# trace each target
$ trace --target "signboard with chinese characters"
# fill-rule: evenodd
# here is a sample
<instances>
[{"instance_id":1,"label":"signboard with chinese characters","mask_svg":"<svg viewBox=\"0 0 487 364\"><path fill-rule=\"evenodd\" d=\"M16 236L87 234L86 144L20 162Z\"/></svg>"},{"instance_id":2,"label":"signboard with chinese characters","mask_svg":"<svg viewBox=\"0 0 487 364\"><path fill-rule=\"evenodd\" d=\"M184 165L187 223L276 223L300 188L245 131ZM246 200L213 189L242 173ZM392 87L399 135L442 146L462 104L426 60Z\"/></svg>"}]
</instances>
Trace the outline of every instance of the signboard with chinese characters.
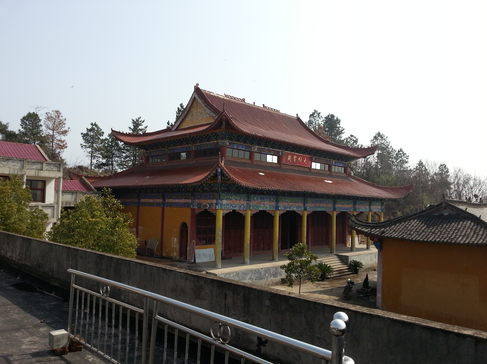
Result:
<instances>
[{"instance_id":1,"label":"signboard with chinese characters","mask_svg":"<svg viewBox=\"0 0 487 364\"><path fill-rule=\"evenodd\" d=\"M284 164L288 164L306 167L310 167L311 165L311 161L309 156L292 153L286 152L284 153L283 162Z\"/></svg>"}]
</instances>

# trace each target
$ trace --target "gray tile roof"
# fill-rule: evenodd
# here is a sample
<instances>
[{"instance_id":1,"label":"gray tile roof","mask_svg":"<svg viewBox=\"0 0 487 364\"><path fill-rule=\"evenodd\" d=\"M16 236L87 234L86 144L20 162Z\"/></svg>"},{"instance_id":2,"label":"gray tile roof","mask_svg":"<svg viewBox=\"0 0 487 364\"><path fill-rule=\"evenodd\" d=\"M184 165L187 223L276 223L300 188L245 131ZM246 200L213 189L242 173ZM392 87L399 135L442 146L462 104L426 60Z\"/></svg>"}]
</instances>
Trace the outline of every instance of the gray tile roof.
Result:
<instances>
[{"instance_id":1,"label":"gray tile roof","mask_svg":"<svg viewBox=\"0 0 487 364\"><path fill-rule=\"evenodd\" d=\"M437 205L430 206L423 210L413 214L377 223L368 222L364 222L354 217L349 218L351 227L358 231L368 235L383 238L421 242L426 242L448 244L487 245L487 222L472 214L466 211L446 202L443 202Z\"/></svg>"}]
</instances>

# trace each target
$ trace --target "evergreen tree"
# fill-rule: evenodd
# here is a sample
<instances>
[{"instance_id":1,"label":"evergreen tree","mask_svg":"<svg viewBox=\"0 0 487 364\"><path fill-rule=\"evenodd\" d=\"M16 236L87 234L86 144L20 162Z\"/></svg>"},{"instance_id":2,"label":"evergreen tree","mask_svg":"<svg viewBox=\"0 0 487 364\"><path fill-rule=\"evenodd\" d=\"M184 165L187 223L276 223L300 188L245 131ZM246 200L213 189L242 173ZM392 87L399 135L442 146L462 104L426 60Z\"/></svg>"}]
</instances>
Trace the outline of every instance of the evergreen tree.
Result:
<instances>
[{"instance_id":1,"label":"evergreen tree","mask_svg":"<svg viewBox=\"0 0 487 364\"><path fill-rule=\"evenodd\" d=\"M167 121L167 127L169 128L173 127L175 123L181 115L183 112L185 108L183 102L182 104L181 102L176 111L176 114L174 122Z\"/></svg>"},{"instance_id":2,"label":"evergreen tree","mask_svg":"<svg viewBox=\"0 0 487 364\"><path fill-rule=\"evenodd\" d=\"M357 137L355 135L351 134L343 140L344 145L356 148L363 147L359 142Z\"/></svg>"},{"instance_id":3,"label":"evergreen tree","mask_svg":"<svg viewBox=\"0 0 487 364\"><path fill-rule=\"evenodd\" d=\"M9 180L4 181L0 181L0 230L31 237L38 238L43 238L48 220L48 216L44 211L36 207L32 208L28 206L32 200L32 196L29 188L24 186L24 182L16 176L12 176Z\"/></svg>"},{"instance_id":4,"label":"evergreen tree","mask_svg":"<svg viewBox=\"0 0 487 364\"><path fill-rule=\"evenodd\" d=\"M9 123L4 123L0 121L0 140L10 142L20 142L20 138L18 134L16 132L9 129Z\"/></svg>"},{"instance_id":5,"label":"evergreen tree","mask_svg":"<svg viewBox=\"0 0 487 364\"><path fill-rule=\"evenodd\" d=\"M74 209L62 213L59 223L53 227L48 236L51 241L78 247L112 254L132 258L136 256L137 239L130 231L130 225L132 221L130 214L122 212L123 207L118 200L115 199L110 190L104 189L101 197L87 196L75 205Z\"/></svg>"},{"instance_id":6,"label":"evergreen tree","mask_svg":"<svg viewBox=\"0 0 487 364\"><path fill-rule=\"evenodd\" d=\"M344 144L343 136L345 128L341 127L341 122L339 118L332 114L328 114L327 116L323 117L319 111L315 109L309 116L309 118L306 124L312 130L319 135L325 139L330 140L336 143Z\"/></svg>"},{"instance_id":7,"label":"evergreen tree","mask_svg":"<svg viewBox=\"0 0 487 364\"><path fill-rule=\"evenodd\" d=\"M297 279L299 285L299 293L301 293L301 289L302 279L309 278L311 282L315 282L320 277L321 273L320 269L313 263L317 261L317 256L308 251L306 244L302 243L294 245L289 252L283 255L289 260L289 264L281 265L280 268L283 269L286 275L281 281L291 287Z\"/></svg>"},{"instance_id":8,"label":"evergreen tree","mask_svg":"<svg viewBox=\"0 0 487 364\"><path fill-rule=\"evenodd\" d=\"M341 120L332 114L329 114L323 119L323 123L322 123L324 131L329 137L333 142L343 144L343 139L344 129L341 125Z\"/></svg>"},{"instance_id":9,"label":"evergreen tree","mask_svg":"<svg viewBox=\"0 0 487 364\"><path fill-rule=\"evenodd\" d=\"M46 146L46 138L43 131L41 118L39 116L36 112L30 112L21 118L20 123L20 129L18 133L20 138L21 138L22 142L30 144L38 145L44 149Z\"/></svg>"},{"instance_id":10,"label":"evergreen tree","mask_svg":"<svg viewBox=\"0 0 487 364\"><path fill-rule=\"evenodd\" d=\"M377 146L377 150L374 157L375 177L376 181L380 181L382 175L393 175L393 169L394 157L396 152L385 135L379 132L377 132L372 139L370 143Z\"/></svg>"},{"instance_id":11,"label":"evergreen tree","mask_svg":"<svg viewBox=\"0 0 487 364\"><path fill-rule=\"evenodd\" d=\"M107 171L111 173L114 173L118 171L121 166L123 168L124 153L124 149L122 143L116 139L111 133L105 138L103 139L102 148L100 158L96 164L96 168L102 169L103 171Z\"/></svg>"},{"instance_id":12,"label":"evergreen tree","mask_svg":"<svg viewBox=\"0 0 487 364\"><path fill-rule=\"evenodd\" d=\"M306 124L312 130L321 137L327 140L330 140L330 138L325 132L323 127L323 123L324 119L319 111L315 109L309 116L309 118Z\"/></svg>"},{"instance_id":13,"label":"evergreen tree","mask_svg":"<svg viewBox=\"0 0 487 364\"><path fill-rule=\"evenodd\" d=\"M96 123L92 122L89 128L87 128L85 133L81 133L83 141L80 147L86 151L90 159L90 169L93 169L93 163L100 159L103 151L103 137L104 133L100 127Z\"/></svg>"},{"instance_id":14,"label":"evergreen tree","mask_svg":"<svg viewBox=\"0 0 487 364\"><path fill-rule=\"evenodd\" d=\"M435 196L435 200L439 202L446 198L450 196L452 184L450 181L450 175L448 167L444 164L440 164L437 169L432 176L433 181L432 181L434 189L433 192Z\"/></svg>"},{"instance_id":15,"label":"evergreen tree","mask_svg":"<svg viewBox=\"0 0 487 364\"><path fill-rule=\"evenodd\" d=\"M124 149L125 149L125 157L123 163L122 161L123 168L131 168L139 164L143 155L143 150L136 146L126 145ZM147 130L147 126L144 125L145 121L139 117L135 118L137 119L132 119L132 124L130 128L129 127L129 132L133 134L144 134Z\"/></svg>"},{"instance_id":16,"label":"evergreen tree","mask_svg":"<svg viewBox=\"0 0 487 364\"><path fill-rule=\"evenodd\" d=\"M318 126L323 124L323 117L321 116L321 112L315 109L309 116L309 118L306 124L311 130L316 131L318 127Z\"/></svg>"}]
</instances>

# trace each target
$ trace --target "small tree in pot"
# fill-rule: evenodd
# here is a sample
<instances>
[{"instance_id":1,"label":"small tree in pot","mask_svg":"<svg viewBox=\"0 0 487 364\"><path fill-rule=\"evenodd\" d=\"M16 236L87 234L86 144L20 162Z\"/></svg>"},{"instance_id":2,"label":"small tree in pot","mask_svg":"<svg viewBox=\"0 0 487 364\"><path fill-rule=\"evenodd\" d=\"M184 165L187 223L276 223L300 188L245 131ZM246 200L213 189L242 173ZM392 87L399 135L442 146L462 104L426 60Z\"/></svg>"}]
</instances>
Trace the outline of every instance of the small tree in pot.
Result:
<instances>
[{"instance_id":1,"label":"small tree in pot","mask_svg":"<svg viewBox=\"0 0 487 364\"><path fill-rule=\"evenodd\" d=\"M319 270L320 270L321 274L319 278L319 280L324 280L328 278L332 275L333 275L334 271L333 267L328 264L324 263L325 262L321 262L316 265Z\"/></svg>"},{"instance_id":2,"label":"small tree in pot","mask_svg":"<svg viewBox=\"0 0 487 364\"><path fill-rule=\"evenodd\" d=\"M352 269L355 274L358 274L359 270L363 268L363 263L359 261L355 260L351 260L349 263L349 267Z\"/></svg>"}]
</instances>

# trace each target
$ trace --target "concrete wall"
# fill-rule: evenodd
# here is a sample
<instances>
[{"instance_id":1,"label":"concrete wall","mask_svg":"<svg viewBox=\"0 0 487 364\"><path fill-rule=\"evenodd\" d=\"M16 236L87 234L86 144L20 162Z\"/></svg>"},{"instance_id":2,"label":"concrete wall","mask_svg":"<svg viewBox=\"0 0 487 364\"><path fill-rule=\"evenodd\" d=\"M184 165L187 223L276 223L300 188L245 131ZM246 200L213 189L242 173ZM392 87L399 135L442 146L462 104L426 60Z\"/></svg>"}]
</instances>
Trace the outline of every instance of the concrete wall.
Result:
<instances>
[{"instance_id":1,"label":"concrete wall","mask_svg":"<svg viewBox=\"0 0 487 364\"><path fill-rule=\"evenodd\" d=\"M371 269L377 267L377 252L376 248L372 245L370 250L354 252L350 251L345 254L336 254L344 264L349 265L350 261L354 260L359 261L363 263L363 269Z\"/></svg>"},{"instance_id":2,"label":"concrete wall","mask_svg":"<svg viewBox=\"0 0 487 364\"><path fill-rule=\"evenodd\" d=\"M487 361L487 333L376 310L359 307L340 302L285 293L269 288L235 282L201 273L181 270L177 268L157 266L132 259L123 258L0 232L0 261L67 289L69 283L68 268L72 268L148 290L235 318L327 349L331 348L331 337L328 328L334 312L345 311L351 319L347 336L346 353L360 364L374 363L403 364L417 363L479 363ZM267 354L281 358L283 363L305 362L291 354L276 351L271 342L265 349ZM255 350L256 338L245 338L241 340L237 337L231 344L250 350ZM190 324L206 333L209 329L205 324L196 320ZM168 316L184 321L189 319L171 310Z\"/></svg>"}]
</instances>

